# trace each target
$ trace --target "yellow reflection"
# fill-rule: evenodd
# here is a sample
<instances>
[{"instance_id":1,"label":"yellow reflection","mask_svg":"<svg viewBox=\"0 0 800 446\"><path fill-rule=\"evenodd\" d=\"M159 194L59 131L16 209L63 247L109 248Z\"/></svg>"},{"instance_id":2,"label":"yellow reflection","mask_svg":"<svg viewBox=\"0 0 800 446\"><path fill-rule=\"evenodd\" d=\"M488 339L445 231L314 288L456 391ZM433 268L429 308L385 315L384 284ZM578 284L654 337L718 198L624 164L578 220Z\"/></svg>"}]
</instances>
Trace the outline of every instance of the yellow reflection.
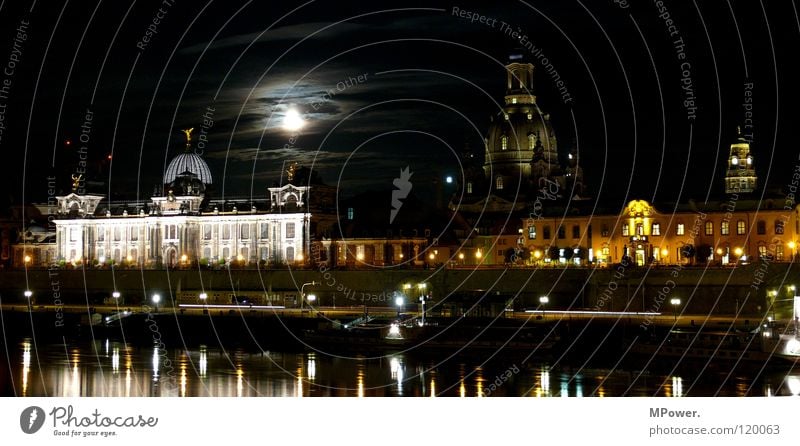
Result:
<instances>
[{"instance_id":1,"label":"yellow reflection","mask_svg":"<svg viewBox=\"0 0 800 446\"><path fill-rule=\"evenodd\" d=\"M435 379L433 378L431 378L431 382L430 386L431 392L430 396L432 397L436 397L435 383Z\"/></svg>"},{"instance_id":2,"label":"yellow reflection","mask_svg":"<svg viewBox=\"0 0 800 446\"><path fill-rule=\"evenodd\" d=\"M74 364L72 369L71 390L71 396L80 396L80 377L78 365L79 365L79 354L77 350L73 352L73 358Z\"/></svg>"},{"instance_id":3,"label":"yellow reflection","mask_svg":"<svg viewBox=\"0 0 800 446\"><path fill-rule=\"evenodd\" d=\"M363 370L359 368L357 375L357 395L360 399L364 397L364 377Z\"/></svg>"},{"instance_id":4,"label":"yellow reflection","mask_svg":"<svg viewBox=\"0 0 800 446\"><path fill-rule=\"evenodd\" d=\"M186 394L187 377L186 370L186 364L182 362L181 366L180 377L180 396L185 398Z\"/></svg>"},{"instance_id":5,"label":"yellow reflection","mask_svg":"<svg viewBox=\"0 0 800 446\"><path fill-rule=\"evenodd\" d=\"M22 395L26 396L27 392L28 382L28 378L30 370L31 356L31 346L30 342L26 341L23 344L23 365L22 388Z\"/></svg>"},{"instance_id":6,"label":"yellow reflection","mask_svg":"<svg viewBox=\"0 0 800 446\"><path fill-rule=\"evenodd\" d=\"M478 368L476 374L477 397L481 398L484 396L483 387L483 382L484 380L482 374L482 369Z\"/></svg>"},{"instance_id":7,"label":"yellow reflection","mask_svg":"<svg viewBox=\"0 0 800 446\"><path fill-rule=\"evenodd\" d=\"M240 368L238 368L236 374L237 372L237 397L242 397L243 389L243 370Z\"/></svg>"},{"instance_id":8,"label":"yellow reflection","mask_svg":"<svg viewBox=\"0 0 800 446\"><path fill-rule=\"evenodd\" d=\"M130 398L131 383L132 379L131 378L131 370L129 366L126 370L126 379L125 377L126 392L125 396Z\"/></svg>"},{"instance_id":9,"label":"yellow reflection","mask_svg":"<svg viewBox=\"0 0 800 446\"><path fill-rule=\"evenodd\" d=\"M463 380L461 380L460 385L459 391L461 399L466 397L466 389Z\"/></svg>"}]
</instances>

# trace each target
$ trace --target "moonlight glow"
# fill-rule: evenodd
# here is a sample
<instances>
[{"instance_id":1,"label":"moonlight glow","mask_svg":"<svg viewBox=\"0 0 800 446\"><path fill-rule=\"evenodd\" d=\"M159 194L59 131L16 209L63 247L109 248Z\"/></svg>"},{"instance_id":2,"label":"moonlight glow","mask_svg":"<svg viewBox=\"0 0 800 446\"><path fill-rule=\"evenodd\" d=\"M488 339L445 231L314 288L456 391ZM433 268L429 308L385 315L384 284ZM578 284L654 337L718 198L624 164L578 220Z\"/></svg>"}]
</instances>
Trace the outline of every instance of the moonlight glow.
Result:
<instances>
[{"instance_id":1,"label":"moonlight glow","mask_svg":"<svg viewBox=\"0 0 800 446\"><path fill-rule=\"evenodd\" d=\"M286 113L283 120L283 128L288 131L295 131L299 130L304 126L305 122L297 110L293 108L289 108Z\"/></svg>"}]
</instances>

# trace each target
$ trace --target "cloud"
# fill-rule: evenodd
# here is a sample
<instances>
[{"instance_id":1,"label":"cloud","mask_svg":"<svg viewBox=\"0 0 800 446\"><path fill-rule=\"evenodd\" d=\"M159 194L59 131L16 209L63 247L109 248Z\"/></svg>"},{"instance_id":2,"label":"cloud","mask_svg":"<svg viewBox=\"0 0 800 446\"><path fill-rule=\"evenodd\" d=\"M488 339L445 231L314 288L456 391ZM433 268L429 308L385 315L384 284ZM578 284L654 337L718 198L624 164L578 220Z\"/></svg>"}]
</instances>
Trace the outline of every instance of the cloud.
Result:
<instances>
[{"instance_id":1,"label":"cloud","mask_svg":"<svg viewBox=\"0 0 800 446\"><path fill-rule=\"evenodd\" d=\"M239 46L246 46L253 42L259 43L288 40L300 40L313 35L313 39L329 39L353 32L367 30L368 26L352 23L341 23L331 26L332 22L313 22L274 28L270 30L230 36L215 41L210 44L206 42L180 49L179 54L193 54L203 52L208 44L208 50L215 50Z\"/></svg>"}]
</instances>

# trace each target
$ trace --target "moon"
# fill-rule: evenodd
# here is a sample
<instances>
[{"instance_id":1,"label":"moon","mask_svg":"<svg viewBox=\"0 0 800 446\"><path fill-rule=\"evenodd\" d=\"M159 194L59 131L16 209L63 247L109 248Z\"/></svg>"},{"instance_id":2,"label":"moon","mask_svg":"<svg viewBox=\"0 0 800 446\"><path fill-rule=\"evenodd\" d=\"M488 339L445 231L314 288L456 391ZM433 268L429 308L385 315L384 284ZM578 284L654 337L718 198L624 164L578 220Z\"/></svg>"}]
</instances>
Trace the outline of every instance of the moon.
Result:
<instances>
[{"instance_id":1,"label":"moon","mask_svg":"<svg viewBox=\"0 0 800 446\"><path fill-rule=\"evenodd\" d=\"M284 117L282 125L285 130L290 131L296 131L301 129L305 124L305 122L299 112L294 108L289 108L286 113Z\"/></svg>"}]
</instances>

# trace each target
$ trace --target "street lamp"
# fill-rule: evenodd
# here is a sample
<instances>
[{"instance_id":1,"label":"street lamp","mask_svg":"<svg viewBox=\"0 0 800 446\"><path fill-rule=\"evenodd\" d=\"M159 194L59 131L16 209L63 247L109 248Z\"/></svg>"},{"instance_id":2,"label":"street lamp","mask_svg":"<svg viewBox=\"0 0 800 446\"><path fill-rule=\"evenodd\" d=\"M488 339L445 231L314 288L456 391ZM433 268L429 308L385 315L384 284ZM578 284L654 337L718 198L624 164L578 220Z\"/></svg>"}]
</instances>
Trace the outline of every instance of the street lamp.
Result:
<instances>
[{"instance_id":1,"label":"street lamp","mask_svg":"<svg viewBox=\"0 0 800 446\"><path fill-rule=\"evenodd\" d=\"M542 308L542 315L543 319L545 315L545 308L547 303L549 303L549 297L547 296L541 296L539 299L540 304Z\"/></svg>"},{"instance_id":2,"label":"street lamp","mask_svg":"<svg viewBox=\"0 0 800 446\"><path fill-rule=\"evenodd\" d=\"M24 294L25 297L29 299L31 298L33 294L31 290L25 290L23 294Z\"/></svg>"},{"instance_id":3,"label":"street lamp","mask_svg":"<svg viewBox=\"0 0 800 446\"><path fill-rule=\"evenodd\" d=\"M152 295L152 301L155 305L155 308L157 312L158 310L158 306L161 299L161 296L158 294L156 293Z\"/></svg>"},{"instance_id":4,"label":"street lamp","mask_svg":"<svg viewBox=\"0 0 800 446\"><path fill-rule=\"evenodd\" d=\"M115 290L115 291L112 292L112 297L115 299L119 299L121 295L121 293L120 292Z\"/></svg>"},{"instance_id":5,"label":"street lamp","mask_svg":"<svg viewBox=\"0 0 800 446\"><path fill-rule=\"evenodd\" d=\"M397 307L397 313L398 317L399 317L404 305L405 305L405 300L403 296L398 295L395 299L395 304Z\"/></svg>"},{"instance_id":6,"label":"street lamp","mask_svg":"<svg viewBox=\"0 0 800 446\"><path fill-rule=\"evenodd\" d=\"M304 306L304 302L306 298L306 296L304 292L304 288L309 285L314 286L318 284L317 282L313 281L311 282L303 283L301 287L301 308L300 306L301 311L303 310ZM312 295L308 296L308 297L311 302L311 296L314 296L314 300L316 299L316 295Z\"/></svg>"},{"instance_id":7,"label":"street lamp","mask_svg":"<svg viewBox=\"0 0 800 446\"><path fill-rule=\"evenodd\" d=\"M672 298L670 301L671 305L672 303L674 314L674 320L677 321L677 307L680 305L681 301L679 298Z\"/></svg>"}]
</instances>

